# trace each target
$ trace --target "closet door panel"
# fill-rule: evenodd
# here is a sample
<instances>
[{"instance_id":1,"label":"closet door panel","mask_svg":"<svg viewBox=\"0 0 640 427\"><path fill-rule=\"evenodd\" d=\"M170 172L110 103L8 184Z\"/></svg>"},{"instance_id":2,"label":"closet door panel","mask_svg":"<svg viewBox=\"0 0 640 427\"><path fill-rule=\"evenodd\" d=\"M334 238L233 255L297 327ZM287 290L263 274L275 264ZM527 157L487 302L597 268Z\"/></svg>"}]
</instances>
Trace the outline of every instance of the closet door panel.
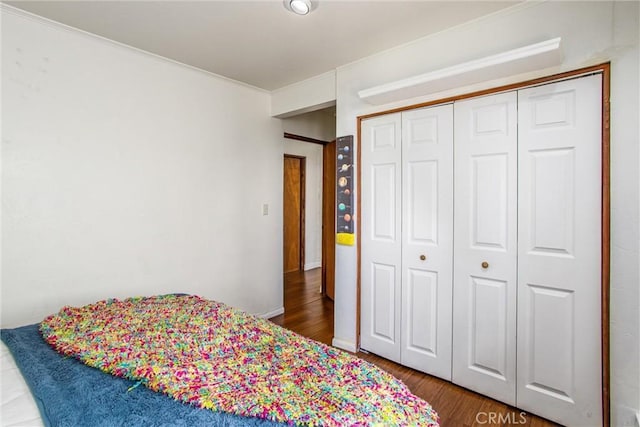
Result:
<instances>
[{"instance_id":1,"label":"closet door panel","mask_svg":"<svg viewBox=\"0 0 640 427\"><path fill-rule=\"evenodd\" d=\"M451 347L453 223L453 106L449 104L402 113L402 159L403 180L402 213L403 217L402 272L402 329L401 364L449 380L451 379Z\"/></svg>"},{"instance_id":2,"label":"closet door panel","mask_svg":"<svg viewBox=\"0 0 640 427\"><path fill-rule=\"evenodd\" d=\"M523 178L528 181L529 191L528 198L530 212L523 212L521 216L529 218L529 235L526 239L529 243L529 252L538 255L563 256L574 256L575 204L576 197L575 190L575 151L571 148L555 149L531 150L525 155L528 165L523 165L528 171L528 176Z\"/></svg>"},{"instance_id":3,"label":"closet door panel","mask_svg":"<svg viewBox=\"0 0 640 427\"><path fill-rule=\"evenodd\" d=\"M506 317L508 310L506 306L507 285L504 281L475 277L471 277L470 286L471 290L470 337L469 368L479 373L497 378L502 381L506 381L507 372L506 355L509 350L506 346L507 342L507 330Z\"/></svg>"},{"instance_id":4,"label":"closet door panel","mask_svg":"<svg viewBox=\"0 0 640 427\"><path fill-rule=\"evenodd\" d=\"M410 199L407 208L411 210L407 214L408 222L404 224L407 228L406 237L409 243L436 246L438 245L438 164L437 160L407 162L406 181L406 193Z\"/></svg>"},{"instance_id":5,"label":"closet door panel","mask_svg":"<svg viewBox=\"0 0 640 427\"><path fill-rule=\"evenodd\" d=\"M371 334L373 338L392 343L396 340L395 304L396 296L396 279L395 266L377 263L371 263L371 299L373 316L372 321Z\"/></svg>"},{"instance_id":6,"label":"closet door panel","mask_svg":"<svg viewBox=\"0 0 640 427\"><path fill-rule=\"evenodd\" d=\"M601 75L594 75L519 91L519 172L518 327L518 406L563 424L576 425L592 425L601 422L601 183Z\"/></svg>"},{"instance_id":7,"label":"closet door panel","mask_svg":"<svg viewBox=\"0 0 640 427\"><path fill-rule=\"evenodd\" d=\"M532 318L526 321L529 325L528 337L531 345L528 350L530 354L524 357L530 362L530 377L528 388L547 395L554 395L562 400L573 400L570 395L573 381L572 362L575 356L572 343L575 337L575 326L573 321L575 308L574 294L565 290L554 289L542 286L530 285L526 289L530 307L528 312Z\"/></svg>"},{"instance_id":8,"label":"closet door panel","mask_svg":"<svg viewBox=\"0 0 640 427\"><path fill-rule=\"evenodd\" d=\"M407 352L413 352L432 358L437 357L438 349L437 341L438 337L438 323L437 319L438 309L438 274L434 272L417 269L407 269L407 282L403 289L406 293L406 303L403 307L403 317L406 317L406 323L403 323L403 328L407 328L405 332L405 340L402 345L402 356L407 360Z\"/></svg>"},{"instance_id":9,"label":"closet door panel","mask_svg":"<svg viewBox=\"0 0 640 427\"><path fill-rule=\"evenodd\" d=\"M515 404L516 346L517 184L517 93L510 92L455 103L455 179L453 335L453 382L510 404Z\"/></svg>"},{"instance_id":10,"label":"closet door panel","mask_svg":"<svg viewBox=\"0 0 640 427\"><path fill-rule=\"evenodd\" d=\"M396 219L396 213L397 181L396 176L398 172L396 163L372 165L370 169L371 185L371 238L378 242L395 243L398 237Z\"/></svg>"},{"instance_id":11,"label":"closet door panel","mask_svg":"<svg viewBox=\"0 0 640 427\"><path fill-rule=\"evenodd\" d=\"M472 247L479 250L494 250L502 252L507 251L508 221L508 172L508 155L504 153L488 155L471 155L472 182L471 207L471 223Z\"/></svg>"},{"instance_id":12,"label":"closet door panel","mask_svg":"<svg viewBox=\"0 0 640 427\"><path fill-rule=\"evenodd\" d=\"M393 114L363 121L361 143L362 180L361 239L361 348L395 361L400 361L401 283L401 180L401 114Z\"/></svg>"}]
</instances>

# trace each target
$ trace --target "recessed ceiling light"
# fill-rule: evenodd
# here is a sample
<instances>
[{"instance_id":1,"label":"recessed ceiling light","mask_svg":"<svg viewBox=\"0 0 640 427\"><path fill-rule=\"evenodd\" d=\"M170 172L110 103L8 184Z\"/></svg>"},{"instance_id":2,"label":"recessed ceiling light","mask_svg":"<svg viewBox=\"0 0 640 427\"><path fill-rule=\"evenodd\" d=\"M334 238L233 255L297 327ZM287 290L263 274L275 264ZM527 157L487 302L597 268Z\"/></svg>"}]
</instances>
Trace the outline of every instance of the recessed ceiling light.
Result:
<instances>
[{"instance_id":1,"label":"recessed ceiling light","mask_svg":"<svg viewBox=\"0 0 640 427\"><path fill-rule=\"evenodd\" d=\"M309 13L312 9L312 4L311 0L284 0L284 4L286 9L290 11L299 15L305 15Z\"/></svg>"}]
</instances>

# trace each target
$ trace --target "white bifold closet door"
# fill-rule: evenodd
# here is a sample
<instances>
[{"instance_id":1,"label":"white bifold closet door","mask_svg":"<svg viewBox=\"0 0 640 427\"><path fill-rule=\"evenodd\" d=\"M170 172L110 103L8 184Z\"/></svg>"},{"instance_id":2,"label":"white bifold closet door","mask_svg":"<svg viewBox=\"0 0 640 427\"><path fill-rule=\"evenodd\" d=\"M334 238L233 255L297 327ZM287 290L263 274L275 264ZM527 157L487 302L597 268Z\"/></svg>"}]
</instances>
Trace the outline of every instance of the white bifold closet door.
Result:
<instances>
[{"instance_id":1,"label":"white bifold closet door","mask_svg":"<svg viewBox=\"0 0 640 427\"><path fill-rule=\"evenodd\" d=\"M451 381L451 362L453 249L453 105L440 106L410 111L402 114L403 182L402 213L402 316L401 364Z\"/></svg>"},{"instance_id":2,"label":"white bifold closet door","mask_svg":"<svg viewBox=\"0 0 640 427\"><path fill-rule=\"evenodd\" d=\"M443 105L369 119L362 123L361 171L362 210L361 313L361 348L441 378L451 379L452 254L453 212L453 105Z\"/></svg>"},{"instance_id":3,"label":"white bifold closet door","mask_svg":"<svg viewBox=\"0 0 640 427\"><path fill-rule=\"evenodd\" d=\"M453 382L557 422L568 425L598 425L601 421L601 169L601 75L595 75L455 103L455 166Z\"/></svg>"},{"instance_id":4,"label":"white bifold closet door","mask_svg":"<svg viewBox=\"0 0 640 427\"><path fill-rule=\"evenodd\" d=\"M601 218L601 75L594 75L518 91L519 139L518 290L517 403L519 408L536 413L566 425L600 425L602 418L601 390Z\"/></svg>"},{"instance_id":5,"label":"white bifold closet door","mask_svg":"<svg viewBox=\"0 0 640 427\"><path fill-rule=\"evenodd\" d=\"M517 265L517 98L516 91L455 102L455 168L454 263L453 382L511 405L516 404L516 323Z\"/></svg>"},{"instance_id":6,"label":"white bifold closet door","mask_svg":"<svg viewBox=\"0 0 640 427\"><path fill-rule=\"evenodd\" d=\"M401 222L402 162L401 149L401 114L397 113L363 121L361 129L361 204L361 347L376 354L394 361L400 361L401 305L401 261L402 257Z\"/></svg>"}]
</instances>

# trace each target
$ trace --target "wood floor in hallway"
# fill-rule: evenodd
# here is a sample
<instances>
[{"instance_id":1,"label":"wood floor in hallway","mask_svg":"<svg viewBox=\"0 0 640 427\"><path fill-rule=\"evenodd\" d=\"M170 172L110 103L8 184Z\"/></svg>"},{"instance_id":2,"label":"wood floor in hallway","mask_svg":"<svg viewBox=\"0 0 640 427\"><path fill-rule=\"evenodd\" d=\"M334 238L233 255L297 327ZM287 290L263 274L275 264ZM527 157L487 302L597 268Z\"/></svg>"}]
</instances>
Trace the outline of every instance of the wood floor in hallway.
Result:
<instances>
[{"instance_id":1,"label":"wood floor in hallway","mask_svg":"<svg viewBox=\"0 0 640 427\"><path fill-rule=\"evenodd\" d=\"M551 422L437 378L419 372L374 355L358 352L357 356L377 365L403 381L413 393L429 402L440 415L440 424L444 427L501 426L525 426L540 427L557 426ZM330 345L333 337L334 321L334 303L320 294L321 268L303 272L294 272L286 274L284 280L284 314L270 319L275 323L292 330L302 335Z\"/></svg>"}]
</instances>

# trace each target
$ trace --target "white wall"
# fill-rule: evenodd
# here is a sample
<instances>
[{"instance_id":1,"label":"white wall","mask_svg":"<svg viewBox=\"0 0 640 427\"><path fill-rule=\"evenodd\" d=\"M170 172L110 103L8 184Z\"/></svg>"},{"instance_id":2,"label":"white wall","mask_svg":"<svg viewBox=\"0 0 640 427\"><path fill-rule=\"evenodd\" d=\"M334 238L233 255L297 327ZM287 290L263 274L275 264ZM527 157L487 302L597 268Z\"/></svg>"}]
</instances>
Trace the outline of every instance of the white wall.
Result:
<instances>
[{"instance_id":1,"label":"white wall","mask_svg":"<svg viewBox=\"0 0 640 427\"><path fill-rule=\"evenodd\" d=\"M320 267L322 259L322 195L323 145L284 138L284 153L306 157L305 214L305 270ZM325 141L335 140L335 108L329 108L295 116L282 120L283 132L294 134Z\"/></svg>"},{"instance_id":2,"label":"white wall","mask_svg":"<svg viewBox=\"0 0 640 427\"><path fill-rule=\"evenodd\" d=\"M335 106L336 96L336 74L334 69L330 71L303 81L272 91L271 110L272 116L281 118L285 118L333 106Z\"/></svg>"},{"instance_id":3,"label":"white wall","mask_svg":"<svg viewBox=\"0 0 640 427\"><path fill-rule=\"evenodd\" d=\"M257 314L282 310L282 133L280 121L270 117L270 94L19 13L2 6L2 328L35 322L65 305L86 304L103 298L183 292L216 299ZM270 204L270 215L262 217L262 203Z\"/></svg>"},{"instance_id":4,"label":"white wall","mask_svg":"<svg viewBox=\"0 0 640 427\"><path fill-rule=\"evenodd\" d=\"M337 72L337 135L357 135L357 116L423 101L434 100L454 95L611 61L611 350L612 425L631 425L633 414L640 408L639 335L639 240L638 114L638 24L639 2L527 2L512 8L339 68ZM560 67L502 79L382 106L371 106L360 100L356 94L360 90L559 36L562 37L564 59ZM336 288L334 345L353 350L356 340L356 247L336 246Z\"/></svg>"}]
</instances>

